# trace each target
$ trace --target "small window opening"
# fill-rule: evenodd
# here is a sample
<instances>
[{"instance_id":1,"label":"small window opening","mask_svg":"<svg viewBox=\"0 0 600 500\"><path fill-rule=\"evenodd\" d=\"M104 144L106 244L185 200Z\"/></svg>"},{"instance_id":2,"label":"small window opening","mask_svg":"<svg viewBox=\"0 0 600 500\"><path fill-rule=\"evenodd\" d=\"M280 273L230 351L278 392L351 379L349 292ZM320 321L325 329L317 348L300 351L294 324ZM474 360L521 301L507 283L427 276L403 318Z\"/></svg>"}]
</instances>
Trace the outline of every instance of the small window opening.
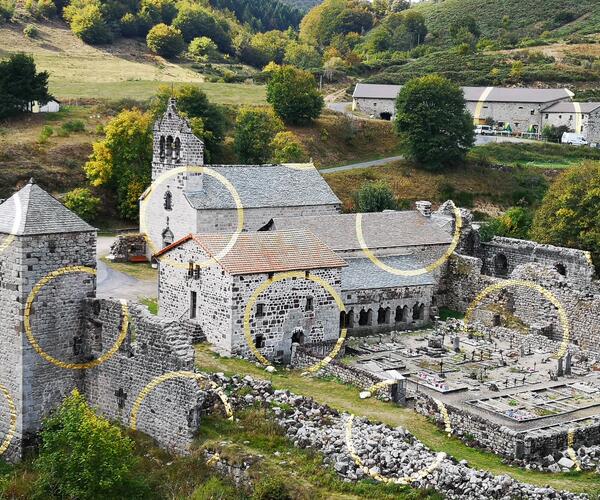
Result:
<instances>
[{"instance_id":1,"label":"small window opening","mask_svg":"<svg viewBox=\"0 0 600 500\"><path fill-rule=\"evenodd\" d=\"M314 301L313 297L307 297L306 300L306 305L305 310L308 311L313 311L314 309Z\"/></svg>"},{"instance_id":2,"label":"small window opening","mask_svg":"<svg viewBox=\"0 0 600 500\"><path fill-rule=\"evenodd\" d=\"M256 317L263 317L265 314L264 308L264 304L260 303L256 305Z\"/></svg>"}]
</instances>

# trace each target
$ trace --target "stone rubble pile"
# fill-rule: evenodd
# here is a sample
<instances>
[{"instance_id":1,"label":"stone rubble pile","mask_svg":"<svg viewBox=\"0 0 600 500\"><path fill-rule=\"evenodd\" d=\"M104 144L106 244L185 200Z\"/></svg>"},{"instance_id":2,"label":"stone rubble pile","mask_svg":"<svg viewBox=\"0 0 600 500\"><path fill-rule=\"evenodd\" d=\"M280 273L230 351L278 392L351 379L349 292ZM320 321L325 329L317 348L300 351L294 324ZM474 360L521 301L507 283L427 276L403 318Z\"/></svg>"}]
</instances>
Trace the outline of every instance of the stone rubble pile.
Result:
<instances>
[{"instance_id":1,"label":"stone rubble pile","mask_svg":"<svg viewBox=\"0 0 600 500\"><path fill-rule=\"evenodd\" d=\"M399 427L394 429L382 424L376 424L361 418L354 418L352 423L351 442L362 463L362 467L356 463L349 451L346 440L347 426L350 415L340 413L311 399L282 390L274 390L268 381L255 380L250 377L228 377L218 373L213 380L222 386L227 385L232 389L231 403L238 408L259 404L272 408L277 420L296 447L315 449L323 454L326 462L336 470L345 480L354 481L370 477L369 472L394 481L411 475L410 485L417 488L433 488L449 499L510 499L514 498L542 500L551 499L578 500L588 496L559 491L546 487L539 487L519 482L506 475L496 476L488 472L474 470L464 461L458 462L451 457L439 456L424 445L406 430ZM242 387L244 396L235 396ZM427 474L419 474L427 469L431 471Z\"/></svg>"}]
</instances>

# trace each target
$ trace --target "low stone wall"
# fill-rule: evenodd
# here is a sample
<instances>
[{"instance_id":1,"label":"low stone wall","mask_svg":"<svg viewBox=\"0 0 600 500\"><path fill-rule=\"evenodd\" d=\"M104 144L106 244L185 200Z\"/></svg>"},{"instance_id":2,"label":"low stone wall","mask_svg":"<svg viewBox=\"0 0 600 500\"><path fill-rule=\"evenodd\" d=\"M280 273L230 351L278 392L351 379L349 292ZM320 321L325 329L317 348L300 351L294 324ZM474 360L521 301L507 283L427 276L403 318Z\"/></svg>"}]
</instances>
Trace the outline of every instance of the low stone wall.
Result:
<instances>
[{"instance_id":1,"label":"low stone wall","mask_svg":"<svg viewBox=\"0 0 600 500\"><path fill-rule=\"evenodd\" d=\"M102 364L85 372L84 381L84 393L91 405L97 408L105 416L126 426L130 426L132 408L136 400L153 380L170 372L194 370L194 352L189 331L180 324L151 315L145 308L136 304L129 304L129 326L126 338L116 353ZM177 378L162 382L154 388L146 391L137 416L137 428L154 438L160 446L178 454L187 453L198 428L206 394L195 380L187 378ZM93 300L88 302L84 337L89 343L91 358L97 358L108 351L116 342L124 321L121 302L112 300Z\"/></svg>"},{"instance_id":2,"label":"low stone wall","mask_svg":"<svg viewBox=\"0 0 600 500\"><path fill-rule=\"evenodd\" d=\"M351 366L342 364L339 361L333 360L322 368L317 374L322 377L334 377L344 382L355 386L361 389L366 390L385 379L367 371ZM307 368L320 362L323 358L331 349L327 350L324 355L319 356L312 351L312 343L308 348L295 343L292 347L291 367L296 368ZM388 401L394 400L400 404L404 404L405 400L405 386L402 380L396 391L392 385L385 386L377 391L377 398Z\"/></svg>"},{"instance_id":3,"label":"low stone wall","mask_svg":"<svg viewBox=\"0 0 600 500\"><path fill-rule=\"evenodd\" d=\"M588 419L567 422L561 424L538 428L526 431L517 431L491 421L484 416L462 410L450 404L444 404L452 427L453 434L468 443L474 443L480 447L507 458L520 461L524 464L540 464L550 455L557 459L569 446L568 431L573 430L573 441L571 445L574 450L584 447L593 446L600 443L600 416ZM433 418L442 426L446 424L439 407L432 397L421 392L415 395L415 410L422 415Z\"/></svg>"}]
</instances>

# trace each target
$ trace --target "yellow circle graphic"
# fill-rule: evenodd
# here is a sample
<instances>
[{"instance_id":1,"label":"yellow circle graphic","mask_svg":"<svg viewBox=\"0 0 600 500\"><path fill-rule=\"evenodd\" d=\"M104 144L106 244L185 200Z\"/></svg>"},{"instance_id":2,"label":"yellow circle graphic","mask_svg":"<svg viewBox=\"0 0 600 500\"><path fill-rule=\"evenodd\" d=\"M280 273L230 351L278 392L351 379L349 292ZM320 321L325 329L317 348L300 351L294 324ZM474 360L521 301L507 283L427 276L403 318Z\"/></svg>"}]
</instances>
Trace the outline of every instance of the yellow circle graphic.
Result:
<instances>
[{"instance_id":1,"label":"yellow circle graphic","mask_svg":"<svg viewBox=\"0 0 600 500\"><path fill-rule=\"evenodd\" d=\"M159 385L169 380L180 378L186 378L196 380L198 383L203 382L208 382L213 390L215 391L223 403L228 419L233 421L233 411L228 399L222 388L202 374L189 371L177 371L166 373L155 378L143 388L133 404L130 419L130 426L133 431L137 430L137 418L142 404L148 395Z\"/></svg>"},{"instance_id":2,"label":"yellow circle graphic","mask_svg":"<svg viewBox=\"0 0 600 500\"><path fill-rule=\"evenodd\" d=\"M581 463L573 447L575 435L575 429L571 427L568 431L567 437L568 441L568 445L567 452L572 461L575 463L576 471L581 471Z\"/></svg>"},{"instance_id":3,"label":"yellow circle graphic","mask_svg":"<svg viewBox=\"0 0 600 500\"><path fill-rule=\"evenodd\" d=\"M19 197L19 193L15 193L13 199L15 206L16 216L12 226L11 231L6 237L0 244L0 254L9 247L15 239L15 235L19 228L22 218L22 207L21 202Z\"/></svg>"},{"instance_id":4,"label":"yellow circle graphic","mask_svg":"<svg viewBox=\"0 0 600 500\"><path fill-rule=\"evenodd\" d=\"M277 282L292 278L305 279L316 283L322 286L334 299L340 312L346 311L343 301L331 284L322 278L311 274L306 275L304 272L291 271L278 274L272 278L258 286L251 296L246 305L243 326L245 339L248 346L256 358L264 365L272 368L272 364L263 356L255 345L252 337L250 323L250 317L254 306L260 295L273 284ZM346 339L347 328L343 327L340 332L340 336L332 350L325 358L311 366L306 370L311 373L314 373L320 370L334 359L339 352Z\"/></svg>"},{"instance_id":5,"label":"yellow circle graphic","mask_svg":"<svg viewBox=\"0 0 600 500\"><path fill-rule=\"evenodd\" d=\"M514 279L510 279L493 284L487 287L477 295L468 307L464 319L464 323L465 329L471 320L473 314L476 308L486 297L495 292L512 286L529 288L541 294L557 308L560 322L563 331L562 340L558 350L553 356L557 359L564 357L567 352L570 340L570 330L568 318L565 308L555 295L550 291L544 287L536 283L530 281Z\"/></svg>"},{"instance_id":6,"label":"yellow circle graphic","mask_svg":"<svg viewBox=\"0 0 600 500\"><path fill-rule=\"evenodd\" d=\"M346 446L351 457L357 466L366 474L370 476L377 481L402 485L409 485L424 478L439 467L447 455L443 452L438 453L432 463L426 467L415 472L410 475L399 478L388 478L382 475L378 472L365 466L360 457L356 452L352 438L352 430L354 415L351 414L346 424L345 438Z\"/></svg>"},{"instance_id":7,"label":"yellow circle graphic","mask_svg":"<svg viewBox=\"0 0 600 500\"><path fill-rule=\"evenodd\" d=\"M233 198L236 205L237 217L237 226L227 245L215 256L194 264L194 266L207 267L213 263L217 263L221 259L232 249L244 227L244 208L240 197L237 191L231 182L221 174L213 169L205 166L190 166L186 167L180 167L167 171L162 174L153 182L145 196L140 203L140 232L145 238L153 255L160 251L153 241L147 229L147 206L155 189L169 178L182 173L199 173L208 175L219 181L229 192ZM190 263L181 263L167 257L161 256L158 260L165 260L175 267L187 269Z\"/></svg>"},{"instance_id":8,"label":"yellow circle graphic","mask_svg":"<svg viewBox=\"0 0 600 500\"><path fill-rule=\"evenodd\" d=\"M17 412L15 404L13 399L8 390L4 385L0 384L0 391L4 396L7 402L10 416L10 420L9 429L3 441L0 445L0 455L6 452L10 445L14 437L16 430L16 426Z\"/></svg>"},{"instance_id":9,"label":"yellow circle graphic","mask_svg":"<svg viewBox=\"0 0 600 500\"><path fill-rule=\"evenodd\" d=\"M127 302L124 300L120 300L122 311L122 324L121 331L115 343L110 350L95 360L83 363L66 363L55 358L44 351L33 335L30 320L32 304L42 288L48 283L60 276L73 273L85 273L95 276L97 270L83 266L72 266L62 268L52 272L43 277L34 287L27 298L24 317L24 323L26 336L29 342L34 349L42 358L60 368L76 370L90 369L98 366L110 359L117 351L125 339L127 335L129 323L129 311Z\"/></svg>"},{"instance_id":10,"label":"yellow circle graphic","mask_svg":"<svg viewBox=\"0 0 600 500\"><path fill-rule=\"evenodd\" d=\"M425 274L438 268L442 265L449 259L456 249L460 241L461 232L463 223L460 211L452 201L453 211L455 218L455 228L451 244L443 255L433 263L419 269L409 270L399 269L388 265L381 261L370 249L364 239L362 224L362 213L356 213L356 235L363 252L376 266L389 273L400 276L417 276Z\"/></svg>"},{"instance_id":11,"label":"yellow circle graphic","mask_svg":"<svg viewBox=\"0 0 600 500\"><path fill-rule=\"evenodd\" d=\"M445 405L443 402L435 398L434 400L439 409L445 424L445 431L450 438L453 432L453 431L449 414Z\"/></svg>"}]
</instances>

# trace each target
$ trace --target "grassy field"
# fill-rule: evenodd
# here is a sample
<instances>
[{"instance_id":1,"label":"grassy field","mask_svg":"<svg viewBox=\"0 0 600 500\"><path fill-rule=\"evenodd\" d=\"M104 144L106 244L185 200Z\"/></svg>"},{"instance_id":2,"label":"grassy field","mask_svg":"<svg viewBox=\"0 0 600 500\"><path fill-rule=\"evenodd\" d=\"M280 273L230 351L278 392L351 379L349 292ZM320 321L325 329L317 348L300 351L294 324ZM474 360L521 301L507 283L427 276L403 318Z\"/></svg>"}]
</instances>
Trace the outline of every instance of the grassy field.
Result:
<instances>
[{"instance_id":1,"label":"grassy field","mask_svg":"<svg viewBox=\"0 0 600 500\"><path fill-rule=\"evenodd\" d=\"M451 198L462 206L472 208L490 215L496 215L504 209L514 205L524 198L532 202L537 200L543 195L547 181L541 172L537 172L533 169L515 168L511 173L484 165L469 163L457 168L434 172L419 168L408 161L399 161L388 165L328 174L323 176L342 202L345 211L354 211L356 195L363 184L374 181L384 181L390 186L401 206L407 206L419 199L425 199L434 202L441 202Z\"/></svg>"},{"instance_id":2,"label":"grassy field","mask_svg":"<svg viewBox=\"0 0 600 500\"><path fill-rule=\"evenodd\" d=\"M191 68L188 64L175 64L151 53L141 41L121 38L107 47L87 45L73 35L65 24L57 21L36 24L40 34L33 40L22 35L23 24L0 25L0 59L14 52L24 52L32 54L39 70L48 71L50 75L49 86L50 92L60 100L66 101L84 98L108 99L133 98L141 101L153 95L160 84L196 83L204 89L212 101L227 104L251 104L265 102L265 86L205 82L205 77Z\"/></svg>"},{"instance_id":3,"label":"grassy field","mask_svg":"<svg viewBox=\"0 0 600 500\"><path fill-rule=\"evenodd\" d=\"M200 370L210 372L224 372L229 375L238 374L247 374L257 378L270 379L276 389L287 389L297 394L308 396L319 402L341 411L349 412L394 426L403 426L434 451L444 451L459 460L466 459L472 467L489 471L495 474L507 474L521 481L541 486L549 485L555 488L578 492L585 492L597 497L600 492L600 476L594 472L587 473L577 472L553 474L523 470L505 465L498 456L468 447L457 438L448 438L444 432L424 417L409 409L372 399L360 400L358 388L328 380L304 377L298 371L280 371L273 374L268 374L253 363L243 360L219 357L209 351L207 345L199 345L196 349L196 363Z\"/></svg>"},{"instance_id":4,"label":"grassy field","mask_svg":"<svg viewBox=\"0 0 600 500\"><path fill-rule=\"evenodd\" d=\"M572 146L550 143L491 143L486 145L475 147L469 154L469 159L475 162L484 162L509 166L515 166L519 165L545 169L562 169L580 164L586 160L600 161L600 149Z\"/></svg>"}]
</instances>

